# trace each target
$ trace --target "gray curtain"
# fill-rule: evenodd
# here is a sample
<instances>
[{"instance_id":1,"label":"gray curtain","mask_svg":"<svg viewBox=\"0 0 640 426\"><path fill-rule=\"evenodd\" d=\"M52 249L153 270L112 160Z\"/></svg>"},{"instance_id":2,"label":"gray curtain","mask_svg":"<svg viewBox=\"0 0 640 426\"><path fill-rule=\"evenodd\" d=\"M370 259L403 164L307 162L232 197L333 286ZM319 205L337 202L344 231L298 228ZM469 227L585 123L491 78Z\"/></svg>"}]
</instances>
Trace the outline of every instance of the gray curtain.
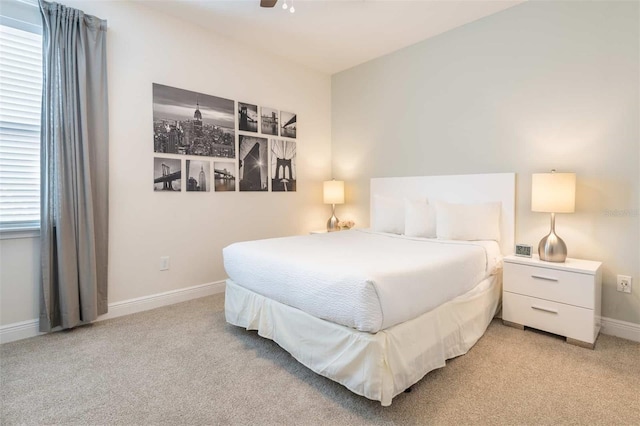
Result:
<instances>
[{"instance_id":1,"label":"gray curtain","mask_svg":"<svg viewBox=\"0 0 640 426\"><path fill-rule=\"evenodd\" d=\"M99 315L107 312L108 178L108 119L106 51L106 21L59 4L40 1L43 23L43 81L41 155L41 242L42 282L40 312L40 331L49 331L55 327L70 328L95 320Z\"/></svg>"}]
</instances>

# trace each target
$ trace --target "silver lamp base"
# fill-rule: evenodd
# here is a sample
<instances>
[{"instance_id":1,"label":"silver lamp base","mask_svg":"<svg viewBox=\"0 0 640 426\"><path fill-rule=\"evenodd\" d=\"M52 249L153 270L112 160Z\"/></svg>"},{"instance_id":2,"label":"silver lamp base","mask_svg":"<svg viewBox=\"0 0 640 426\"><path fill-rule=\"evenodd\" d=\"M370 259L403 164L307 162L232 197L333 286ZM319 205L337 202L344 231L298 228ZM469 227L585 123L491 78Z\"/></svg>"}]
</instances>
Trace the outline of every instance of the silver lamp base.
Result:
<instances>
[{"instance_id":1,"label":"silver lamp base","mask_svg":"<svg viewBox=\"0 0 640 426\"><path fill-rule=\"evenodd\" d=\"M550 233L541 240L538 247L539 259L545 261L549 262L564 263L567 257L567 247L565 243L555 232L555 214L551 213L551 228Z\"/></svg>"},{"instance_id":2,"label":"silver lamp base","mask_svg":"<svg viewBox=\"0 0 640 426\"><path fill-rule=\"evenodd\" d=\"M338 225L339 221L335 214L335 205L332 205L332 215L327 222L327 230L328 232L339 231L340 229Z\"/></svg>"}]
</instances>

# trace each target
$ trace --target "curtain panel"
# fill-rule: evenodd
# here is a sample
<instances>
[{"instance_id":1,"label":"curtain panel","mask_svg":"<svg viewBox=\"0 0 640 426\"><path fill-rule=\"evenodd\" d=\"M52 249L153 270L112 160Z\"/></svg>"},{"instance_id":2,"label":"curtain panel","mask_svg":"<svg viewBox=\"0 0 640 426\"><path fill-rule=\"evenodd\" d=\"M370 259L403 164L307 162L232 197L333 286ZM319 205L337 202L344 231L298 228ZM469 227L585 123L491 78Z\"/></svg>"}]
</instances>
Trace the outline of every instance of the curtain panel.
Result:
<instances>
[{"instance_id":1,"label":"curtain panel","mask_svg":"<svg viewBox=\"0 0 640 426\"><path fill-rule=\"evenodd\" d=\"M40 314L40 331L50 331L54 327L70 328L93 321L99 315L107 312L108 230L108 116L106 50L106 21L86 14L79 10L39 0L43 23L43 88L41 142L41 260L42 264Z\"/></svg>"}]
</instances>

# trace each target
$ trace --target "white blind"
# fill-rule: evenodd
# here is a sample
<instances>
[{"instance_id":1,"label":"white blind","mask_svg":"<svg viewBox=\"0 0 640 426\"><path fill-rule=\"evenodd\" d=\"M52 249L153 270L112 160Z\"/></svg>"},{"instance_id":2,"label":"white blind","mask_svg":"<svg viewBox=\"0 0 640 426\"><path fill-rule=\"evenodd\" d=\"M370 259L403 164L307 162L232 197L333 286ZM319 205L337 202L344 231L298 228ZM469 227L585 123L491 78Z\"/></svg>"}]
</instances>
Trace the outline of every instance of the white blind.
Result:
<instances>
[{"instance_id":1,"label":"white blind","mask_svg":"<svg viewBox=\"0 0 640 426\"><path fill-rule=\"evenodd\" d=\"M40 121L42 82L42 40L41 35L16 29L5 25L0 25L0 228L14 228L38 226L40 219Z\"/></svg>"}]
</instances>

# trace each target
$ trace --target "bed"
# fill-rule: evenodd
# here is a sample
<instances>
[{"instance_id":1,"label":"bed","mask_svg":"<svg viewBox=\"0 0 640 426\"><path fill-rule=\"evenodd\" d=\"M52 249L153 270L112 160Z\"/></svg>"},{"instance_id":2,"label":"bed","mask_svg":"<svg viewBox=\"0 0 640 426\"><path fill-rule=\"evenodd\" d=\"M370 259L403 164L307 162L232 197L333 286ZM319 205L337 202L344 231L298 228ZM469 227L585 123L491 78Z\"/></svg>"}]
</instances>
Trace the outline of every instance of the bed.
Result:
<instances>
[{"instance_id":1,"label":"bed","mask_svg":"<svg viewBox=\"0 0 640 426\"><path fill-rule=\"evenodd\" d=\"M511 253L514 243L514 217L515 175L511 173L496 174L383 178L371 179L371 229L367 229L235 243L222 250L228 276L225 298L225 312L227 323L257 331L259 335L273 340L308 368L343 385L357 394L389 406L392 400L431 371L444 366L446 360L466 353L483 334L500 305L502 256ZM409 226L409 210L412 203L437 205L438 235L422 234ZM466 212L476 207L492 205L495 228L482 224L480 231L470 231L465 224L474 220L459 214L457 226L448 211ZM402 230L393 228L390 211L403 219ZM480 237L459 237L466 232L480 232Z\"/></svg>"}]
</instances>

